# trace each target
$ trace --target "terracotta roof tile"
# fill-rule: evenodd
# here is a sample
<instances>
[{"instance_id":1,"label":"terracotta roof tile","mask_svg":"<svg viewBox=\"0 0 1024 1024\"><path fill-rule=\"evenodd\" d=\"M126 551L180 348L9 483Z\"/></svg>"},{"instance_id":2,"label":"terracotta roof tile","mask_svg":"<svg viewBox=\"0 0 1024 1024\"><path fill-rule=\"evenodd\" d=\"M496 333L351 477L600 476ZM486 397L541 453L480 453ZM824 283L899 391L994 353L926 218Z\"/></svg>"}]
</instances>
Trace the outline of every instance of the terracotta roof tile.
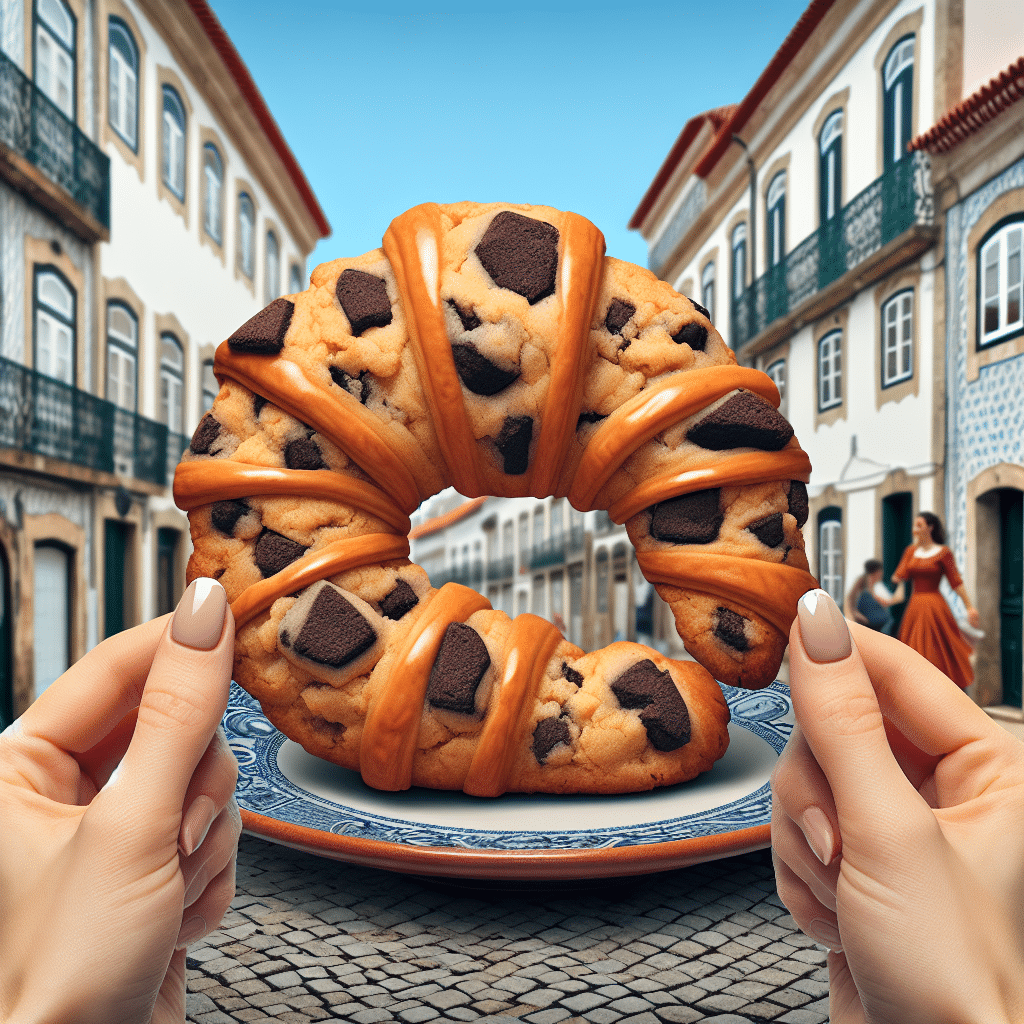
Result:
<instances>
[{"instance_id":1,"label":"terracotta roof tile","mask_svg":"<svg viewBox=\"0 0 1024 1024\"><path fill-rule=\"evenodd\" d=\"M471 514L482 506L488 496L482 496L467 501L451 511L427 520L410 531L409 538L414 539L431 534L452 525Z\"/></svg>"}]
</instances>

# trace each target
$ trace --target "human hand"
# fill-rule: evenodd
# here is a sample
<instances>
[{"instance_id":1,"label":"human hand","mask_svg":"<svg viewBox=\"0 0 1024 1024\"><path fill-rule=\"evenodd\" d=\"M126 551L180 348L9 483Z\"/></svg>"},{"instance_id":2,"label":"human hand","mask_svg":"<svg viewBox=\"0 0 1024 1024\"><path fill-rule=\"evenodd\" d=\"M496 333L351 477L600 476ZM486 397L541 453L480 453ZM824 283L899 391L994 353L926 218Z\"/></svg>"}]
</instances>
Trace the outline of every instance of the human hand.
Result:
<instances>
[{"instance_id":1,"label":"human hand","mask_svg":"<svg viewBox=\"0 0 1024 1024\"><path fill-rule=\"evenodd\" d=\"M967 618L970 625L975 628L980 628L980 615L976 608L971 607L967 612Z\"/></svg>"},{"instance_id":2,"label":"human hand","mask_svg":"<svg viewBox=\"0 0 1024 1024\"><path fill-rule=\"evenodd\" d=\"M883 634L845 623L835 603L820 589L802 597L790 641L790 684L797 725L772 774L772 847L779 895L804 933L832 949L829 958L831 1024L991 1024L1024 1021L1024 753L1024 745L994 722L949 680L912 649Z\"/></svg>"},{"instance_id":3,"label":"human hand","mask_svg":"<svg viewBox=\"0 0 1024 1024\"><path fill-rule=\"evenodd\" d=\"M0 739L0 894L0 1021L142 1024L181 1024L185 1018L185 944L216 928L232 900L240 816L233 797L238 765L218 727L226 707L233 657L234 622L221 584L201 578L188 588L174 616L165 616L105 640L51 685Z\"/></svg>"}]
</instances>

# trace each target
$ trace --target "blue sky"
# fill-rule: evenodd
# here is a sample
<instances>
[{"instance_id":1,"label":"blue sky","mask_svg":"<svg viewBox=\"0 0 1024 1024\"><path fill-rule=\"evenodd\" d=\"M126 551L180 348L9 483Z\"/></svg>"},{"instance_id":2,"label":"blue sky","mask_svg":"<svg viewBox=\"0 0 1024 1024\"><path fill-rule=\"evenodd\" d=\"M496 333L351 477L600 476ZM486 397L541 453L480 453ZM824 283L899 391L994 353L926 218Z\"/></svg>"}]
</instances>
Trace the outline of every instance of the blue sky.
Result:
<instances>
[{"instance_id":1,"label":"blue sky","mask_svg":"<svg viewBox=\"0 0 1024 1024\"><path fill-rule=\"evenodd\" d=\"M742 99L802 13L806 0L779 0L771 4L739 0L730 4L597 2L586 4L555 0L486 6L457 2L309 3L300 19L290 5L262 0L211 0L211 5L240 52L324 208L334 233L313 252L309 266L376 248L391 219L417 202L462 200L527 202L574 210L595 222L606 235L608 255L646 265L646 243L627 223L684 123L694 113Z\"/></svg>"}]
</instances>

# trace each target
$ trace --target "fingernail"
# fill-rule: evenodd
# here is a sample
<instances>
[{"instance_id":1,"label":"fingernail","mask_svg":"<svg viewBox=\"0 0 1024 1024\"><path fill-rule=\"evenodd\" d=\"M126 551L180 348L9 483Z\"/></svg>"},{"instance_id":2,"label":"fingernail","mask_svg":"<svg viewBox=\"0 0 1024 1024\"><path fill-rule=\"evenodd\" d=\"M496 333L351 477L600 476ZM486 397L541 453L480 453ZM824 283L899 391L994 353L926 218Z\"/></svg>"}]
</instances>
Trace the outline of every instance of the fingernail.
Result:
<instances>
[{"instance_id":1,"label":"fingernail","mask_svg":"<svg viewBox=\"0 0 1024 1024\"><path fill-rule=\"evenodd\" d=\"M849 629L840 610L834 601L824 590L814 589L804 594L797 605L801 636L806 653L812 660L819 663L839 661L849 656L853 650Z\"/></svg>"},{"instance_id":2,"label":"fingernail","mask_svg":"<svg viewBox=\"0 0 1024 1024\"><path fill-rule=\"evenodd\" d=\"M801 828L808 844L823 865L828 866L833 858L834 838L832 827L827 817L820 808L813 806L804 811L801 821Z\"/></svg>"},{"instance_id":3,"label":"fingernail","mask_svg":"<svg viewBox=\"0 0 1024 1024\"><path fill-rule=\"evenodd\" d=\"M223 628L226 606L226 596L223 586L218 582L209 578L202 577L196 579L186 590L174 614L171 629L171 637L175 642L194 649L209 650L218 644Z\"/></svg>"},{"instance_id":4,"label":"fingernail","mask_svg":"<svg viewBox=\"0 0 1024 1024\"><path fill-rule=\"evenodd\" d=\"M195 799L184 815L181 830L180 846L183 853L187 856L191 855L202 843L205 839L217 814L216 806L210 797L203 794Z\"/></svg>"},{"instance_id":5,"label":"fingernail","mask_svg":"<svg viewBox=\"0 0 1024 1024\"><path fill-rule=\"evenodd\" d=\"M813 919L806 929L807 933L811 938L825 946L834 952L842 951L843 947L841 937L837 929L827 922L820 919Z\"/></svg>"},{"instance_id":6,"label":"fingernail","mask_svg":"<svg viewBox=\"0 0 1024 1024\"><path fill-rule=\"evenodd\" d=\"M180 929L176 945L176 949L180 949L189 944L196 941L204 936L208 930L207 924L205 920L202 916L196 915L184 921Z\"/></svg>"},{"instance_id":7,"label":"fingernail","mask_svg":"<svg viewBox=\"0 0 1024 1024\"><path fill-rule=\"evenodd\" d=\"M19 735L22 730L21 719L16 719L1 732L0 733L0 738L4 738L4 737L12 739Z\"/></svg>"},{"instance_id":8,"label":"fingernail","mask_svg":"<svg viewBox=\"0 0 1024 1024\"><path fill-rule=\"evenodd\" d=\"M119 777L121 769L121 764L120 761L111 773L103 787L104 790L112 786L116 782Z\"/></svg>"}]
</instances>

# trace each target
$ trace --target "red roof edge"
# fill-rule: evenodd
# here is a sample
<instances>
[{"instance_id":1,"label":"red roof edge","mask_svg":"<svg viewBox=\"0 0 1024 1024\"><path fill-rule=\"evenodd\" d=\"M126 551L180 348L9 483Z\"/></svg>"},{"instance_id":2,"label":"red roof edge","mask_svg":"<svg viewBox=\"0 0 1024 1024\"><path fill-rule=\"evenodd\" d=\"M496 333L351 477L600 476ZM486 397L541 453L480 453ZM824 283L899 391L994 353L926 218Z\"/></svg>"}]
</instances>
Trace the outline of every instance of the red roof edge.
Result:
<instances>
[{"instance_id":1,"label":"red roof edge","mask_svg":"<svg viewBox=\"0 0 1024 1024\"><path fill-rule=\"evenodd\" d=\"M409 535L410 539L415 539L438 531L459 521L474 512L487 500L487 496L482 496L468 500L454 509L441 515L431 518L411 530Z\"/></svg>"},{"instance_id":2,"label":"red roof edge","mask_svg":"<svg viewBox=\"0 0 1024 1024\"><path fill-rule=\"evenodd\" d=\"M710 121L716 130L721 126L736 109L736 104L722 107L696 115L685 124L673 146L641 200L628 225L628 229L636 229L640 227L673 173L698 134L705 121Z\"/></svg>"},{"instance_id":3,"label":"red roof edge","mask_svg":"<svg viewBox=\"0 0 1024 1024\"><path fill-rule=\"evenodd\" d=\"M701 177L707 177L732 142L732 135L740 132L759 105L833 5L836 0L812 0L792 30L752 88L744 98L731 118L721 129L709 148L694 169L694 173Z\"/></svg>"},{"instance_id":4,"label":"red roof edge","mask_svg":"<svg viewBox=\"0 0 1024 1024\"><path fill-rule=\"evenodd\" d=\"M932 128L911 141L908 145L909 150L924 150L934 155L947 152L992 120L1005 109L1024 97L1024 55L988 83L945 114Z\"/></svg>"},{"instance_id":5,"label":"red roof edge","mask_svg":"<svg viewBox=\"0 0 1024 1024\"><path fill-rule=\"evenodd\" d=\"M323 238L331 234L331 229L324 213L310 185L272 115L240 55L208 4L205 0L187 0L188 5L223 61L227 69L238 86L256 119L284 166Z\"/></svg>"}]
</instances>

